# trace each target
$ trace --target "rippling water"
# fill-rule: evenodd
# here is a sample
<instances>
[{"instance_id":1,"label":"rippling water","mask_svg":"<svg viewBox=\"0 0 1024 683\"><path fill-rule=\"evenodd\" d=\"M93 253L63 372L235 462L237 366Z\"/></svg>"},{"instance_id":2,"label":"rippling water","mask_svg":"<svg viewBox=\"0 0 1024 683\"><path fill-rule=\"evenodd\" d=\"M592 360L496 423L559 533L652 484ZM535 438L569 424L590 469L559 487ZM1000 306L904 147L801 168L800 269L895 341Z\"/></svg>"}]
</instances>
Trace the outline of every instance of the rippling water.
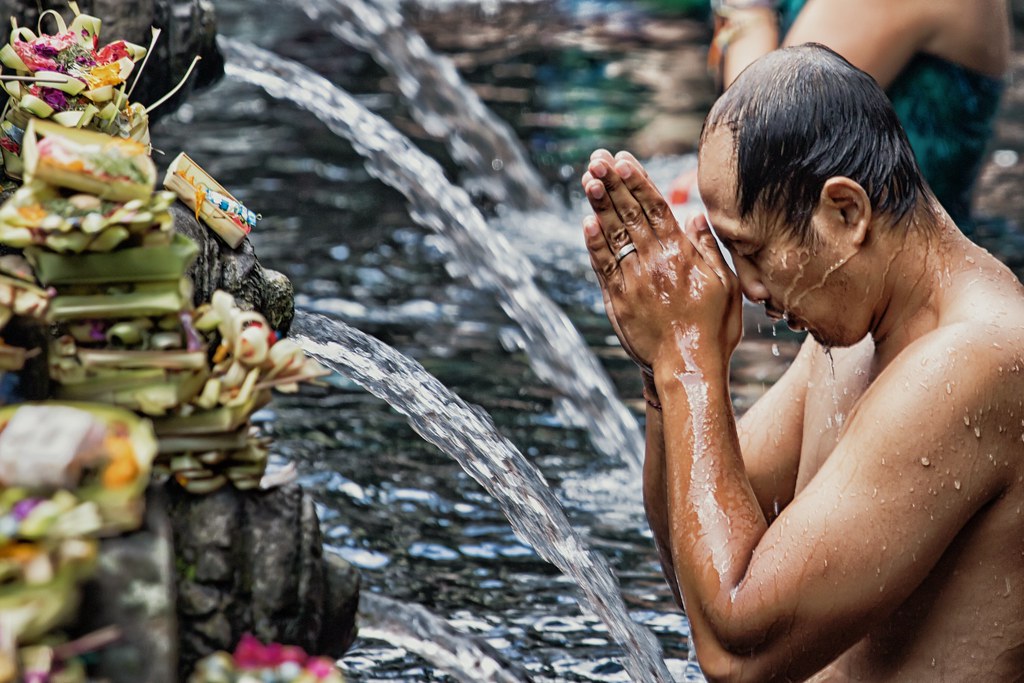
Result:
<instances>
[{"instance_id":1,"label":"rippling water","mask_svg":"<svg viewBox=\"0 0 1024 683\"><path fill-rule=\"evenodd\" d=\"M172 155L184 149L263 218L253 239L261 261L293 278L300 307L325 311L385 341L416 360L466 401L480 405L492 416L498 430L540 470L564 505L570 522L616 573L630 614L657 636L675 678L698 676L686 662L689 629L664 582L643 516L637 480L614 459L594 454L585 431L568 425L553 392L532 370L515 323L451 261L449 246L410 217L405 198L368 174L359 153L310 114L241 83L227 79L154 128L154 145ZM418 436L388 405L347 380L337 376L326 386L279 398L261 415L263 429L275 436L277 456L296 460L318 504L329 550L359 566L368 591L421 605L459 631L472 634L538 681L625 681L621 652L598 617L580 613L573 584L517 537L497 502L455 462ZM642 85L606 86L617 77L606 68L621 55L590 51L554 35L495 63L476 76L497 88L523 85L514 74L533 74L525 104L496 104L496 111L510 119L556 196L580 206L573 187L590 146L619 144L635 125L623 113L622 92L638 111L645 105ZM443 146L420 134L393 81L365 55L345 47L300 11L275 3L217 0L221 33L272 49L313 68L415 139L451 180L460 181L460 170ZM639 416L639 383L634 369L613 340L579 240L579 217L499 210L488 220L530 256L544 292L560 304ZM344 661L349 681L452 679L412 643L401 646L362 636ZM735 391L742 406L776 377L794 341L764 328L764 338L743 342ZM690 159L656 159L667 180ZM532 15L556 12L554 3L536 2ZM770 353L772 343L782 346L781 360ZM478 30L473 21L452 31Z\"/></svg>"}]
</instances>

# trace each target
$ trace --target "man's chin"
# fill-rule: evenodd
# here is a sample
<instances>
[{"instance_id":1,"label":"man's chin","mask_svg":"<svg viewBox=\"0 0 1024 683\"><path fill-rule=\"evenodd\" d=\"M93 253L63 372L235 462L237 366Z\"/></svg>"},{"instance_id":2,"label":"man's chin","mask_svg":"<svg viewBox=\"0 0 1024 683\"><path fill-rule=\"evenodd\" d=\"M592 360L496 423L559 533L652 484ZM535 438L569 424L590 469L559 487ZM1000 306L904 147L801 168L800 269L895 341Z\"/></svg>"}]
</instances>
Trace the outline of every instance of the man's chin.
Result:
<instances>
[{"instance_id":1,"label":"man's chin","mask_svg":"<svg viewBox=\"0 0 1024 683\"><path fill-rule=\"evenodd\" d=\"M851 335L839 333L835 334L826 333L798 321L797 327L790 325L790 328L797 331L805 331L821 346L825 348L844 348L852 346L859 342L864 337L856 338L852 338Z\"/></svg>"}]
</instances>

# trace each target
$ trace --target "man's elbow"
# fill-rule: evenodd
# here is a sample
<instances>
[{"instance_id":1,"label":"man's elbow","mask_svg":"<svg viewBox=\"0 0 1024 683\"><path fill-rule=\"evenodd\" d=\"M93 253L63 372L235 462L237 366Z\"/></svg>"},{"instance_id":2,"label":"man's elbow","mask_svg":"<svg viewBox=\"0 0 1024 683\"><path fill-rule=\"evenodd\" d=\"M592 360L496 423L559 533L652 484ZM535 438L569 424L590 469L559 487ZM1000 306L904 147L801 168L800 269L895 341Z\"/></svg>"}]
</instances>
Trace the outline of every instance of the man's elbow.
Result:
<instances>
[{"instance_id":1,"label":"man's elbow","mask_svg":"<svg viewBox=\"0 0 1024 683\"><path fill-rule=\"evenodd\" d=\"M700 666L702 672L709 683L741 683L770 681L774 678L759 666L754 659L733 654L720 648L698 648L697 653Z\"/></svg>"},{"instance_id":2,"label":"man's elbow","mask_svg":"<svg viewBox=\"0 0 1024 683\"><path fill-rule=\"evenodd\" d=\"M695 642L698 662L707 680L713 683L764 683L772 681L791 681L787 669L789 664L776 648L782 643L768 643L766 637L756 638L747 633L733 642L716 639L711 642Z\"/></svg>"}]
</instances>

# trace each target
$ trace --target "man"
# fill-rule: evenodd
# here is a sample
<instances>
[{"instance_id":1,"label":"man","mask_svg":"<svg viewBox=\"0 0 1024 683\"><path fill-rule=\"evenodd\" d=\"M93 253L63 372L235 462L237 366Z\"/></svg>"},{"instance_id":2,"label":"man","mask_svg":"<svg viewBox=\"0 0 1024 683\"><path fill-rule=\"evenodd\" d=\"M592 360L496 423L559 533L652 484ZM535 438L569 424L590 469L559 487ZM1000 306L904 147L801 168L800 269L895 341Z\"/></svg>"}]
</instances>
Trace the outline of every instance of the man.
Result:
<instances>
[{"instance_id":1,"label":"man","mask_svg":"<svg viewBox=\"0 0 1024 683\"><path fill-rule=\"evenodd\" d=\"M877 83L826 47L809 45L772 52L750 66L716 104L705 123L699 154L699 185L707 216L691 218L683 231L635 158L596 151L582 182L595 214L584 221L584 233L610 318L623 346L644 369L647 423L644 501L667 578L686 608L701 666L710 680L1008 681L1024 678L1024 288L1006 268L960 233L923 182L900 124ZM728 364L741 333L741 293L810 336L783 378L736 425L729 398ZM712 228L732 255L736 274L729 270L711 232Z\"/></svg>"}]
</instances>

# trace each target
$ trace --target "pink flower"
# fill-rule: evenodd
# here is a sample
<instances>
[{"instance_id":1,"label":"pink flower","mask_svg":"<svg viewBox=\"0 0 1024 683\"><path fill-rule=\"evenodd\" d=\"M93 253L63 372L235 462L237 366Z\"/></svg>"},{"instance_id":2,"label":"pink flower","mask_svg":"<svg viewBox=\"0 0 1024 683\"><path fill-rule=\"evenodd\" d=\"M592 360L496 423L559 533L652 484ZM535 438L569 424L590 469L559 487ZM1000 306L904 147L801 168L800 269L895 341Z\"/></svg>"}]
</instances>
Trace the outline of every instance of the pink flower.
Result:
<instances>
[{"instance_id":1,"label":"pink flower","mask_svg":"<svg viewBox=\"0 0 1024 683\"><path fill-rule=\"evenodd\" d=\"M32 44L25 41L16 40L11 43L13 48L19 57L29 70L33 72L44 70L53 71L58 70L58 66L55 61L41 54L34 50Z\"/></svg>"},{"instance_id":2,"label":"pink flower","mask_svg":"<svg viewBox=\"0 0 1024 683\"><path fill-rule=\"evenodd\" d=\"M234 662L241 668L258 668L265 665L265 654L263 645L251 634L246 633L241 638L234 652Z\"/></svg>"},{"instance_id":3,"label":"pink flower","mask_svg":"<svg viewBox=\"0 0 1024 683\"><path fill-rule=\"evenodd\" d=\"M307 671L312 674L318 679L324 679L330 676L334 673L334 665L332 661L324 658L312 658L307 661L306 666Z\"/></svg>"},{"instance_id":4,"label":"pink flower","mask_svg":"<svg viewBox=\"0 0 1024 683\"><path fill-rule=\"evenodd\" d=\"M241 669L257 669L267 667L274 667L286 662L292 662L302 665L308 660L308 656L302 648L278 643L263 644L251 634L243 635L234 652L234 662Z\"/></svg>"},{"instance_id":5,"label":"pink flower","mask_svg":"<svg viewBox=\"0 0 1024 683\"><path fill-rule=\"evenodd\" d=\"M301 665L305 665L309 657L305 651L300 647L286 645L281 648L280 657L278 664L286 662L293 662Z\"/></svg>"}]
</instances>

